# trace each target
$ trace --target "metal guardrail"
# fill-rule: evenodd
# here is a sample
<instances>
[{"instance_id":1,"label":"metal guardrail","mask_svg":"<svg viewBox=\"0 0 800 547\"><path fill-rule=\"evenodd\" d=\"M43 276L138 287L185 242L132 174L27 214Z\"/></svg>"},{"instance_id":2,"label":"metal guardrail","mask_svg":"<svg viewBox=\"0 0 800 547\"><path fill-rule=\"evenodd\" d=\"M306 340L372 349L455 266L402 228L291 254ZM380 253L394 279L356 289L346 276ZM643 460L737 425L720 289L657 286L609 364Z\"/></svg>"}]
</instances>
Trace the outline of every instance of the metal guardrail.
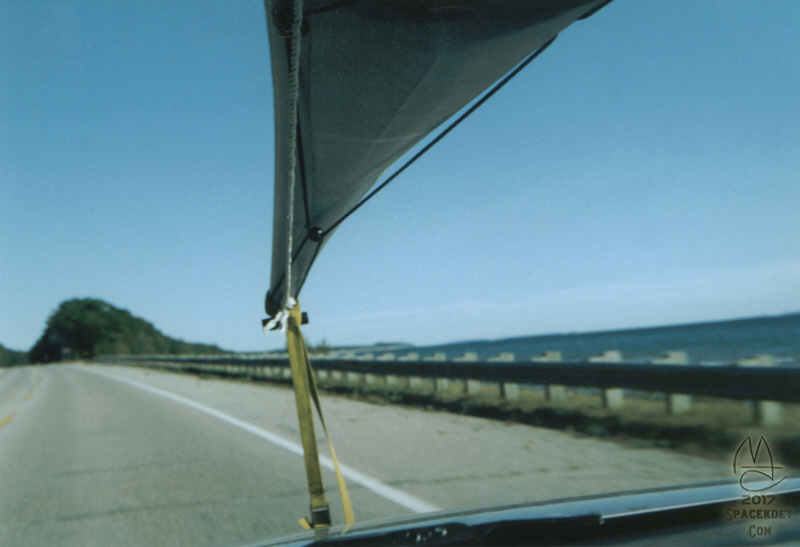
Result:
<instances>
[{"instance_id":1,"label":"metal guardrail","mask_svg":"<svg viewBox=\"0 0 800 547\"><path fill-rule=\"evenodd\" d=\"M351 359L311 359L315 370L323 371L431 379L470 380L491 383L533 385L557 385L606 389L618 388L643 391L745 400L800 403L800 367L768 366L738 366L734 363L721 366L705 366L701 365L581 362L454 362L365 360ZM185 369L208 370L220 367L235 367L243 372L261 367L288 368L288 358L256 358L239 356L117 356L98 359L105 362L135 362L170 363Z\"/></svg>"}]
</instances>

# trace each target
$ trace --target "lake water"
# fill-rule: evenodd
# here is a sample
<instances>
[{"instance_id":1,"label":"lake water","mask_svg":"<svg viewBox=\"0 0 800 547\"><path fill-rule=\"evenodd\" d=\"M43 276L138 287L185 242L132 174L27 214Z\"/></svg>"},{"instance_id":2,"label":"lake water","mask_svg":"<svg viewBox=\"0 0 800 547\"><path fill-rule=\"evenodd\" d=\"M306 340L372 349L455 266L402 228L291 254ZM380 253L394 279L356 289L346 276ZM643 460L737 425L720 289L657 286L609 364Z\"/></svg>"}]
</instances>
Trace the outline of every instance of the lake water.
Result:
<instances>
[{"instance_id":1,"label":"lake water","mask_svg":"<svg viewBox=\"0 0 800 547\"><path fill-rule=\"evenodd\" d=\"M474 351L480 361L507 351L513 353L516 361L525 361L549 351L561 351L563 361L581 361L609 350L621 351L624 362L646 362L659 357L668 351L683 351L688 354L690 362L710 365L731 363L758 354L769 354L775 356L781 365L800 366L800 313L781 316L630 330L521 337L496 340L458 342L444 345L408 348L394 351L398 357L409 351L419 352L420 359L441 351L450 359Z\"/></svg>"}]
</instances>

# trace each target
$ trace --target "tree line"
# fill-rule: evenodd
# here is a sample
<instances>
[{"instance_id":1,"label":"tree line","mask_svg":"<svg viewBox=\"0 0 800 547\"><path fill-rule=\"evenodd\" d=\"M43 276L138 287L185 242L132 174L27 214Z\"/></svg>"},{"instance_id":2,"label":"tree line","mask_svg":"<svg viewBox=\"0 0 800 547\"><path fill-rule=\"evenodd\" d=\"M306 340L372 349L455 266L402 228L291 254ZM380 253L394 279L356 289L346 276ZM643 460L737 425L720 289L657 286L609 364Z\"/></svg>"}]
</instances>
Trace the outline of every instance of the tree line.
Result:
<instances>
[{"instance_id":1,"label":"tree line","mask_svg":"<svg viewBox=\"0 0 800 547\"><path fill-rule=\"evenodd\" d=\"M227 353L215 345L189 343L165 336L150 323L110 304L101 300L86 298L68 300L60 304L47 320L44 331L28 353L12 351L0 346L0 366L11 366L26 363L48 363L76 359L88 359L102 355L141 355L146 354Z\"/></svg>"}]
</instances>

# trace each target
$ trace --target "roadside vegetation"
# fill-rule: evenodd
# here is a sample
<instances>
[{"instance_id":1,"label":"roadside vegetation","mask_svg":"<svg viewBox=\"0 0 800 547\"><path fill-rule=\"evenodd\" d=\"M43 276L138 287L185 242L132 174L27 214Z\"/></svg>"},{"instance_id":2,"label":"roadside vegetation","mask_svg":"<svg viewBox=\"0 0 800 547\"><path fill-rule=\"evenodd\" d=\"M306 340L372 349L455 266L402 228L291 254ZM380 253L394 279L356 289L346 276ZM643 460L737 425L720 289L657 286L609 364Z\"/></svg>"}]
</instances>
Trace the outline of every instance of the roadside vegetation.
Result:
<instances>
[{"instance_id":1,"label":"roadside vegetation","mask_svg":"<svg viewBox=\"0 0 800 547\"><path fill-rule=\"evenodd\" d=\"M12 350L7 348L0 344L0 367L7 367L28 364L28 354L27 352Z\"/></svg>"},{"instance_id":2,"label":"roadside vegetation","mask_svg":"<svg viewBox=\"0 0 800 547\"><path fill-rule=\"evenodd\" d=\"M106 355L185 354L190 353L219 354L227 352L214 345L189 343L165 336L150 323L110 304L101 300L85 298L68 300L60 304L47 321L44 332L28 353L30 363L48 363L76 359L85 359Z\"/></svg>"},{"instance_id":3,"label":"roadside vegetation","mask_svg":"<svg viewBox=\"0 0 800 547\"><path fill-rule=\"evenodd\" d=\"M598 393L568 391L566 400L560 403L548 402L542 390L522 390L518 401L500 399L495 386L486 386L480 395L468 395L455 391L448 393L435 393L430 386L419 389L399 389L381 385L352 387L343 382L328 380L320 382L320 389L329 393L377 404L396 404L467 415L564 431L581 436L603 438L637 448L658 447L717 460L731 460L740 443L749 435L757 440L762 435L768 439L777 459L788 470L800 470L800 436L797 425L800 421L800 405L784 404L782 425L766 426L754 425L752 402L699 397L694 399L692 410L686 414L670 415L665 412L665 401L657 396L631 396L626 398L624 407L614 410L603 407Z\"/></svg>"}]
</instances>

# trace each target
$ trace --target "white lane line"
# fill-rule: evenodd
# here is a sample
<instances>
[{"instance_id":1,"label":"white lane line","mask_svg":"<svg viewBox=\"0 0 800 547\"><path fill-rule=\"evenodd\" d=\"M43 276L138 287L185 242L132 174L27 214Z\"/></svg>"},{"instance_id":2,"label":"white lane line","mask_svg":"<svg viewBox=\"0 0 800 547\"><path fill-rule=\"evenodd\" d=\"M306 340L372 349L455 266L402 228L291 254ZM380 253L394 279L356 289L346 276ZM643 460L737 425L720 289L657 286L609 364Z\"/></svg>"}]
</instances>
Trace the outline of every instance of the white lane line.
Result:
<instances>
[{"instance_id":1,"label":"white lane line","mask_svg":"<svg viewBox=\"0 0 800 547\"><path fill-rule=\"evenodd\" d=\"M75 367L79 370L118 381L163 397L190 407L249 432L267 441L298 455L303 456L303 451L301 445L215 409L173 393L144 383L105 372L83 367ZM399 505L417 513L424 513L440 511L439 507L396 488L387 485L375 478L340 463L340 469L345 478ZM333 472L334 468L332 460L328 456L320 455L320 464Z\"/></svg>"}]
</instances>

